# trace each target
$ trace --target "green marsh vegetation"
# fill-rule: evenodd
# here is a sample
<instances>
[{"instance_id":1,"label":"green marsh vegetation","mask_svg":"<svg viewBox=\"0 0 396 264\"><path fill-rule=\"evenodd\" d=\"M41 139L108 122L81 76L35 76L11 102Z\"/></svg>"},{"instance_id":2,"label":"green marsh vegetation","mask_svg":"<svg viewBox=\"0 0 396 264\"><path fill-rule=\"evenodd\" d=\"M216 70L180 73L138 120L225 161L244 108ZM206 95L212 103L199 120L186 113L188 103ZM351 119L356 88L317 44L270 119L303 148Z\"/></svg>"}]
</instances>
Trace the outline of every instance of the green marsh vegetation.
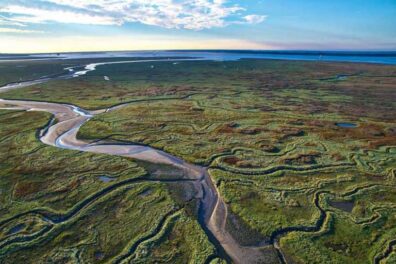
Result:
<instances>
[{"instance_id":1,"label":"green marsh vegetation","mask_svg":"<svg viewBox=\"0 0 396 264\"><path fill-rule=\"evenodd\" d=\"M33 60L20 60L0 61L0 86L10 83L33 80L48 76L56 76L67 73L72 73L66 68L73 68L75 72L83 69L85 65L92 63L105 62L121 61L142 60L142 58L133 58L129 57L125 58L118 58L75 59L57 59L43 60L39 59Z\"/></svg>"},{"instance_id":2,"label":"green marsh vegetation","mask_svg":"<svg viewBox=\"0 0 396 264\"><path fill-rule=\"evenodd\" d=\"M79 137L88 140L102 139L108 142L134 142L152 146L196 164L207 166L229 209L227 227L238 240L249 245L279 240L280 247L288 259L296 263L343 263L391 263L395 255L393 246L396 229L396 194L394 190L396 183L396 103L396 66L338 63L241 60L236 62L161 62L102 66L82 78L50 82L2 94L3 98L44 100L71 103L87 109L99 109L125 103L122 108L96 116L81 128ZM205 240L189 213L178 216L176 211L169 219L188 219L186 224L168 222L162 230L168 234L155 242L147 241L138 256L168 259L169 247L178 248L169 237L179 238L194 229L193 241ZM101 170L115 173L114 164L133 164L137 174L149 171L136 163L122 159L106 157L110 162ZM356 124L356 128L347 128L336 125L343 122ZM151 209L160 208L155 204L146 206ZM195 244L182 243L193 249ZM162 211L169 206L163 201ZM118 198L123 200L123 195L137 195L124 193ZM345 78L337 78L338 75L349 75ZM78 196L70 204L77 204ZM103 76L109 76L110 81L104 80ZM80 166L90 166L81 161ZM204 247L210 252L210 244ZM96 154L91 159L100 159Z\"/></svg>"},{"instance_id":3,"label":"green marsh vegetation","mask_svg":"<svg viewBox=\"0 0 396 264\"><path fill-rule=\"evenodd\" d=\"M150 179L173 178L171 170L159 167L165 173L152 176L152 168L144 169L145 164L138 164L129 159L105 155L100 155L60 149L42 144L37 137L38 130L48 122L50 115L44 113L0 110L0 148L8 151L0 151L0 202L0 263L74 263L82 260L91 263L103 263L116 260L122 256L140 263L155 263L160 260L176 263L200 263L213 254L214 249L191 212L191 206L182 199L184 188L176 183L170 185L159 181L146 181ZM108 177L109 181L103 181L101 177ZM181 193L174 192L179 188Z\"/></svg>"}]
</instances>

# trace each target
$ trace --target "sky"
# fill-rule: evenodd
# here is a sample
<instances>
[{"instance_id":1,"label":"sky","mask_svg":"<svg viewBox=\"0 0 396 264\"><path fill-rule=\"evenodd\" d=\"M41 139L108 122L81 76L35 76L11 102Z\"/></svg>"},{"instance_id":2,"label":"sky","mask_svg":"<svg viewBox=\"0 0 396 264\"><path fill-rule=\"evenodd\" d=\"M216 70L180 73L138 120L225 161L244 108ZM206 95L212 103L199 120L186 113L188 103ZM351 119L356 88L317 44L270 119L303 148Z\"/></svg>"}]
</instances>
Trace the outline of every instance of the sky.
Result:
<instances>
[{"instance_id":1,"label":"sky","mask_svg":"<svg viewBox=\"0 0 396 264\"><path fill-rule=\"evenodd\" d=\"M298 50L396 50L396 0L237 0L17 0L0 0L0 53L24 53L129 50L208 49Z\"/></svg>"}]
</instances>

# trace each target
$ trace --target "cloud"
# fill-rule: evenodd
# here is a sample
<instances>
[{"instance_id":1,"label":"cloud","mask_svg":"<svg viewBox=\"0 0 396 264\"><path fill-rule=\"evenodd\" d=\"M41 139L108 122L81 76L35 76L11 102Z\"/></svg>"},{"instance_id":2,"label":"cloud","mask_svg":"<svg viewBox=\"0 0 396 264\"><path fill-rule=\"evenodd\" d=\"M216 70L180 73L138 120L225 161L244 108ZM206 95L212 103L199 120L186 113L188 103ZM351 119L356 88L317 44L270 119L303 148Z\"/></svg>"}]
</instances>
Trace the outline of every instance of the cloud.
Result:
<instances>
[{"instance_id":1,"label":"cloud","mask_svg":"<svg viewBox=\"0 0 396 264\"><path fill-rule=\"evenodd\" d=\"M13 15L10 20L11 21L22 23L43 23L51 21L52 22L71 23L86 24L107 25L118 24L114 18L102 15L92 15L85 13L79 12L75 12L63 10L57 10L41 9L32 7L28 7L15 5L11 5L1 8L0 7L0 12L8 13L12 13Z\"/></svg>"},{"instance_id":2,"label":"cloud","mask_svg":"<svg viewBox=\"0 0 396 264\"><path fill-rule=\"evenodd\" d=\"M11 20L5 17L0 15L0 26L11 26L22 27L26 26L25 24Z\"/></svg>"},{"instance_id":3,"label":"cloud","mask_svg":"<svg viewBox=\"0 0 396 264\"><path fill-rule=\"evenodd\" d=\"M266 18L266 16L258 15L246 15L248 16L244 16L245 21L249 24L258 24L263 22Z\"/></svg>"},{"instance_id":4,"label":"cloud","mask_svg":"<svg viewBox=\"0 0 396 264\"><path fill-rule=\"evenodd\" d=\"M250 24L261 23L266 17L252 14L242 16L247 11L238 5L234 4L230 4L225 0L158 0L154 1L140 0L41 0L39 6L32 1L32 4L11 4L0 8L0 13L7 13L13 21L21 23L46 23L51 22L102 25L120 25L130 22L134 22L167 28L199 30L225 26L237 23L239 24L246 23Z\"/></svg>"},{"instance_id":5,"label":"cloud","mask_svg":"<svg viewBox=\"0 0 396 264\"><path fill-rule=\"evenodd\" d=\"M13 33L22 34L39 33L45 33L42 31L32 30L28 30L12 28L0 27L0 33Z\"/></svg>"}]
</instances>

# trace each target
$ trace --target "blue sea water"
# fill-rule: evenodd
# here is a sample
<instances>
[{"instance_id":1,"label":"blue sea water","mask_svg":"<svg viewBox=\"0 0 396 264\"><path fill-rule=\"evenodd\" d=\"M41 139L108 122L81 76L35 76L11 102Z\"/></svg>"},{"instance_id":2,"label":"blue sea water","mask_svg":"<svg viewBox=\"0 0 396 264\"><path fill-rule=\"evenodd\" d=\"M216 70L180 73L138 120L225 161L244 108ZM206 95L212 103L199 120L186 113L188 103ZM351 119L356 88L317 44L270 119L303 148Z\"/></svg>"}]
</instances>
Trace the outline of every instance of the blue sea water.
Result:
<instances>
[{"instance_id":1,"label":"blue sea water","mask_svg":"<svg viewBox=\"0 0 396 264\"><path fill-rule=\"evenodd\" d=\"M173 51L128 51L106 52L92 52L70 53L48 54L0 54L0 60L15 60L38 59L47 59L49 58L56 59L101 58L140 57L189 57L202 58L212 60L227 60L225 61L244 59L264 59L287 60L322 61L346 62L367 63L389 64L396 65L396 51L382 52L370 52L314 51L260 51L238 50L177 50Z\"/></svg>"}]
</instances>

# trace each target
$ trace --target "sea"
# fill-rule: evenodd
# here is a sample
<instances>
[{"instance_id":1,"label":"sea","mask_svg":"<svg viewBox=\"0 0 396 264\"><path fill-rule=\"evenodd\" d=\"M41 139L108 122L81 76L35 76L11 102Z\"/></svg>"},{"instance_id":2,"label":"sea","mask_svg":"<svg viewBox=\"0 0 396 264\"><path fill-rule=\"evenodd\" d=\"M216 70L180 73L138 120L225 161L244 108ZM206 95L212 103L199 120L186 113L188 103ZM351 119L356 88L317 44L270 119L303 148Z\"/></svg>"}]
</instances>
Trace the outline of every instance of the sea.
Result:
<instances>
[{"instance_id":1,"label":"sea","mask_svg":"<svg viewBox=\"0 0 396 264\"><path fill-rule=\"evenodd\" d=\"M198 58L221 61L228 61L244 59L260 59L283 60L321 61L338 62L371 63L396 65L396 51L299 51L289 51L279 50L275 51L253 50L163 50L159 51L125 51L103 52L82 52L60 53L23 54L0 54L0 61L21 60L37 60L60 59L78 59L101 58L132 58L141 57L146 58L165 57L173 58L177 57L190 58Z\"/></svg>"}]
</instances>

